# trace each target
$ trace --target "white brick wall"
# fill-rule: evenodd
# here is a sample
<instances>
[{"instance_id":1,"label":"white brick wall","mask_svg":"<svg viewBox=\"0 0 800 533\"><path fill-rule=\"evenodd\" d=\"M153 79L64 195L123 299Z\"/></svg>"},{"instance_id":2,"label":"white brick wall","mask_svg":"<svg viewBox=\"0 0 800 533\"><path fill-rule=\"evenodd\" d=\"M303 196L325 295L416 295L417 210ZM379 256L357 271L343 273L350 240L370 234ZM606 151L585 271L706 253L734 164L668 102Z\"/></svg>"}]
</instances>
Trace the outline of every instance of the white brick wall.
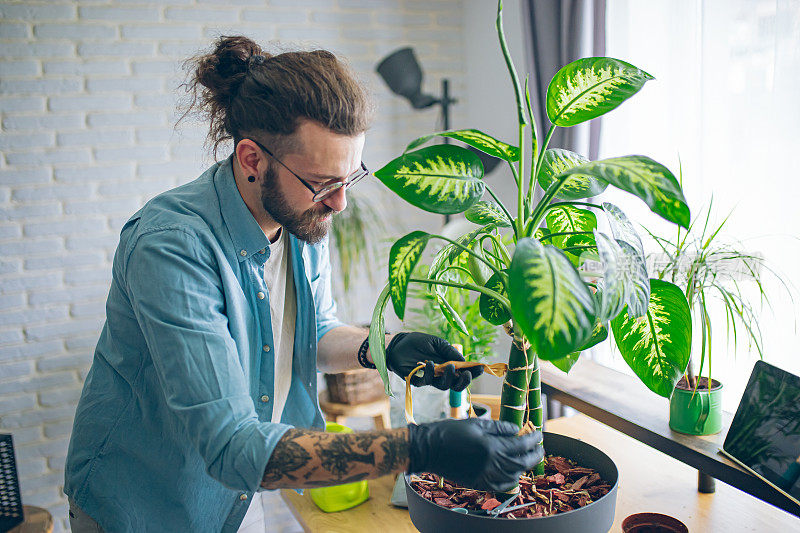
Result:
<instances>
[{"instance_id":1,"label":"white brick wall","mask_svg":"<svg viewBox=\"0 0 800 533\"><path fill-rule=\"evenodd\" d=\"M378 60L399 46L413 45L426 71L425 89L437 95L441 77L451 78L454 95L464 94L464 73L462 0L320 0L4 1L0 1L0 330L0 430L14 434L24 502L48 508L56 518L56 531L68 529L63 484L63 467L74 408L102 325L112 259L119 229L129 215L153 195L192 179L213 161L202 149L204 128L188 123L173 132L181 59L208 47L219 34L243 33L262 43L277 39L285 46L321 46L345 55L375 96L379 111L365 151L365 161L376 168L393 156L412 138L435 128L437 111L411 112L408 104L391 95L373 71ZM367 285L347 297L362 304L345 306L345 318L366 321L377 292ZM464 107L463 97L453 116L456 125Z\"/></svg>"}]
</instances>

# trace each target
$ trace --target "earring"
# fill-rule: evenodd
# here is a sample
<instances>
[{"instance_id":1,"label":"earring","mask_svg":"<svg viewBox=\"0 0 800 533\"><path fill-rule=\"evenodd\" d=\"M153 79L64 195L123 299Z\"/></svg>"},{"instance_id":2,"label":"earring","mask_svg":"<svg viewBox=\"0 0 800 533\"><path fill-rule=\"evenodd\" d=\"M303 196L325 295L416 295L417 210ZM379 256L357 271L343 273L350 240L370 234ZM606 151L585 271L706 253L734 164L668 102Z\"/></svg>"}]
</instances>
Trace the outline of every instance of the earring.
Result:
<instances>
[{"instance_id":1,"label":"earring","mask_svg":"<svg viewBox=\"0 0 800 533\"><path fill-rule=\"evenodd\" d=\"M252 183L256 181L256 180L255 176L252 176L252 175L248 177L248 181Z\"/></svg>"}]
</instances>

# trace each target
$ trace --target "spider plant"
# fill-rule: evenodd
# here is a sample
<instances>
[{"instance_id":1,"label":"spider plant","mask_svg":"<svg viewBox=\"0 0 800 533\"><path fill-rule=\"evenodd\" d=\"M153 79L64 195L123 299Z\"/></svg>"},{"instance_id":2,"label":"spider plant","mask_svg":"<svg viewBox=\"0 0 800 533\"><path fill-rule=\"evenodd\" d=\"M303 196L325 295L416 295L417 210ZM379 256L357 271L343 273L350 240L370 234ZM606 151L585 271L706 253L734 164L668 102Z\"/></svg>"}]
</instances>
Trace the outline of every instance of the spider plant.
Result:
<instances>
[{"instance_id":1,"label":"spider plant","mask_svg":"<svg viewBox=\"0 0 800 533\"><path fill-rule=\"evenodd\" d=\"M708 386L711 386L712 323L709 307L712 300L720 301L726 314L726 337L734 342L735 349L741 336L747 339L748 348L755 348L759 358L763 359L763 338L759 320L760 312L765 305L771 309L771 304L764 286L764 276L768 273L774 276L791 295L788 284L780 275L766 264L762 256L746 252L741 242L722 239L721 232L732 214L728 214L716 227L709 227L712 216L713 197L707 207L692 222L686 231L678 230L674 240L655 235L650 229L644 228L663 252L665 261L655 263L654 274L661 280L667 280L681 287L688 301L693 318L700 326L700 362L698 376L702 376L703 368L707 367ZM759 300L757 304L744 294L742 285L755 284L759 293ZM686 370L686 379L693 391L698 386L691 358Z\"/></svg>"},{"instance_id":2,"label":"spider plant","mask_svg":"<svg viewBox=\"0 0 800 533\"><path fill-rule=\"evenodd\" d=\"M396 240L389 253L388 282L376 303L370 329L370 351L386 386L386 393L391 395L385 358L384 312L390 299L396 316L404 318L409 283L424 285L436 299L443 317L458 331L469 331L464 321L447 301L448 290L467 290L479 295L479 311L485 322L502 327L513 339L502 389L500 419L522 426L527 421L542 427L539 359L557 361L567 370L582 351L607 338L609 321L618 331L617 344L638 376L658 393L668 396L684 371L688 360L691 325L686 298L681 290L669 282L648 279L642 243L631 222L618 207L607 203L600 205L587 201L611 185L639 197L658 215L687 229L691 216L679 183L667 167L642 154L593 161L567 150L547 147L556 127L571 127L610 112L641 89L653 76L628 63L608 57L582 58L558 70L547 89L546 110L550 125L543 138L533 116L527 78L521 85L503 34L502 1L498 1L496 31L515 94L518 137L514 146L475 129L437 132L412 141L403 154L374 173L381 182L413 206L438 214L462 213L476 228L456 239L416 230ZM450 144L423 145L435 137L451 137L508 163L517 190L515 216L484 181L481 160L470 150ZM429 241L444 241L425 275L414 275L414 269ZM583 279L578 269L586 260L587 250L601 259L597 282ZM608 218L613 235L597 231L597 214ZM533 193L538 183L545 193L537 200ZM495 202L480 199L487 192Z\"/></svg>"}]
</instances>

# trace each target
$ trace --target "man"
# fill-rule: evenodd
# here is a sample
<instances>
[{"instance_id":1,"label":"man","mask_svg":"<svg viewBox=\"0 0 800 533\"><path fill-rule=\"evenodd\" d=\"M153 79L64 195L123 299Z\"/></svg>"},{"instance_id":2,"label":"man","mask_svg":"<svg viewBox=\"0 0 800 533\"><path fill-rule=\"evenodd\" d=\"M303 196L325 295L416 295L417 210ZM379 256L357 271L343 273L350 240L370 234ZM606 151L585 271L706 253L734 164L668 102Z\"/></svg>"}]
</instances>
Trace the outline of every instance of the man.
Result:
<instances>
[{"instance_id":1,"label":"man","mask_svg":"<svg viewBox=\"0 0 800 533\"><path fill-rule=\"evenodd\" d=\"M316 370L331 373L372 364L365 331L337 321L332 297L326 233L334 214L346 208L346 190L368 173L361 159L370 108L363 91L331 53L320 51L267 55L245 37L223 37L213 52L193 60L193 105L210 116L212 142L233 138L235 152L192 182L154 198L124 225L115 257L105 325L79 402L67 461L65 491L69 498L73 531L237 531L259 489L325 486L405 471L432 471L477 488L498 489L511 486L519 474L541 460L541 434L516 438L514 425L482 421L451 421L349 435L326 434L317 402ZM479 371L456 372L451 364L443 376L433 376L431 365L461 358L444 340L417 332L387 336L387 367L404 378L419 361L431 361L424 375L413 382L462 391Z\"/></svg>"}]
</instances>

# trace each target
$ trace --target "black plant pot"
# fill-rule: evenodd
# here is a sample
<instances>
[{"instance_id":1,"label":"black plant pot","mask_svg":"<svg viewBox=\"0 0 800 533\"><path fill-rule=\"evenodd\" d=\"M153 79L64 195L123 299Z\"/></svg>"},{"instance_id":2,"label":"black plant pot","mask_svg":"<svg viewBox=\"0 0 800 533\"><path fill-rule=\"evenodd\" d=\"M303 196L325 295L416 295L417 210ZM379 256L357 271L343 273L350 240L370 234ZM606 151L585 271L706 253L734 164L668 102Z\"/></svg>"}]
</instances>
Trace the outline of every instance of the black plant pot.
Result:
<instances>
[{"instance_id":1,"label":"black plant pot","mask_svg":"<svg viewBox=\"0 0 800 533\"><path fill-rule=\"evenodd\" d=\"M522 519L499 518L459 513L438 505L422 497L409 485L409 475L405 476L407 498L410 517L415 527L423 533L437 533L455 531L462 533L530 532L547 533L579 532L584 533L607 533L611 528L614 519L618 479L618 471L614 463L605 453L594 447L577 439L544 431L544 445L547 454L561 456L573 460L580 466L595 469L605 481L612 486L608 493L593 503L571 511L546 517Z\"/></svg>"}]
</instances>

